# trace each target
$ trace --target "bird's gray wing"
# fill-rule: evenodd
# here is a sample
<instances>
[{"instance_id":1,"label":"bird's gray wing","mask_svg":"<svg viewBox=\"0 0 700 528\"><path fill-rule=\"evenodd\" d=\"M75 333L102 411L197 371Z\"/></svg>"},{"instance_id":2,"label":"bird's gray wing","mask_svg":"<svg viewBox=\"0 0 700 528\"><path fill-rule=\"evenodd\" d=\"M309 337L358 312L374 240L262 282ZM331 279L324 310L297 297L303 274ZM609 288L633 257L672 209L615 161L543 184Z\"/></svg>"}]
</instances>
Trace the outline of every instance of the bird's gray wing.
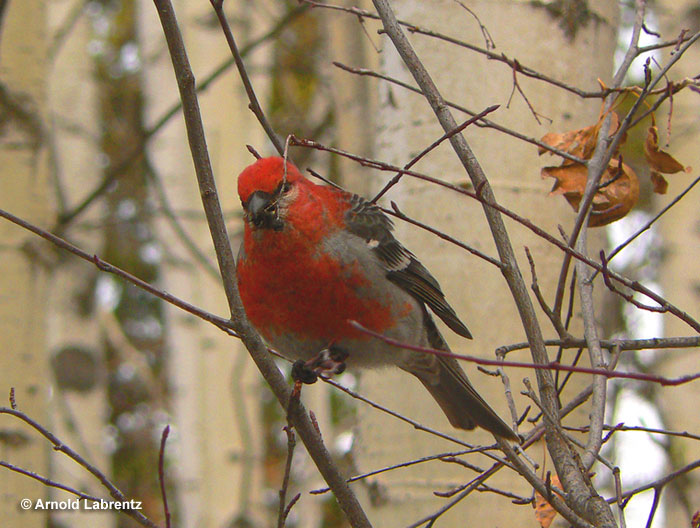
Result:
<instances>
[{"instance_id":1,"label":"bird's gray wing","mask_svg":"<svg viewBox=\"0 0 700 528\"><path fill-rule=\"evenodd\" d=\"M390 218L376 205L355 194L343 193L350 206L345 214L348 230L353 234L364 239L386 271L388 279L409 293L415 298L426 305L452 330L463 337L472 338L471 334L465 324L461 321L452 307L448 304L438 282L410 251L405 248L392 234L393 224Z\"/></svg>"}]
</instances>

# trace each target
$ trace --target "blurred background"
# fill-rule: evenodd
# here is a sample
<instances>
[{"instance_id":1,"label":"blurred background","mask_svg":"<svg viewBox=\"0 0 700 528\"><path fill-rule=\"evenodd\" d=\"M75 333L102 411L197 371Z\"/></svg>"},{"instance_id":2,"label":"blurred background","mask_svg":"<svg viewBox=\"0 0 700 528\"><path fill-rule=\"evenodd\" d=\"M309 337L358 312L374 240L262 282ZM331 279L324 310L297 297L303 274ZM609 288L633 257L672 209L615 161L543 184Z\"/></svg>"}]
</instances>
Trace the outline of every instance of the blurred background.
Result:
<instances>
[{"instance_id":1,"label":"blurred background","mask_svg":"<svg viewBox=\"0 0 700 528\"><path fill-rule=\"evenodd\" d=\"M164 522L158 476L159 447L164 426L172 426L166 449L166 480L173 526L208 528L275 525L287 447L284 414L239 342L216 328L3 220L0 224L0 399L14 387L17 406L111 478L127 497L143 501L143 513L159 524ZM186 301L225 318L228 313L188 148L172 66L153 2L146 0L0 0L0 207ZM228 19L265 112L282 140L289 134L401 166L442 134L422 97L391 82L347 72L332 61L414 83L372 18L292 0L225 0ZM534 3L442 0L431 2L392 1L399 18L510 57L581 90L597 92L599 79L608 84L629 40L631 6L601 0ZM208 145L234 251L241 240L241 215L235 176L253 160L246 143L268 156L275 152L254 117L212 7L207 0L173 0L198 87ZM532 139L596 123L601 102L519 75L519 96L511 67L453 43L411 32L412 41L446 98L475 112L499 103L493 120ZM495 347L525 340L517 313L497 268L423 231L399 222L397 233L438 278L448 297L477 338L470 344L448 335L453 351L493 358ZM432 437L319 383L304 390L304 402L315 412L326 443L349 475L456 449L450 442ZM698 314L699 216L696 193L678 204L655 228L617 260L616 269L651 286L688 312ZM562 198L547 196L552 182L541 180L537 146L493 129L470 127L466 134L503 204L556 235L558 224L570 229L574 214ZM460 465L434 461L363 481L355 487L377 526L407 526L446 504L431 491L449 491L475 475ZM420 181L405 179L387 195L405 212L489 254L495 254L480 205ZM610 382L609 422L698 431L697 384L663 390L656 385ZM108 497L98 481L18 420L0 417L0 459L93 495ZM131 527L137 523L124 515L89 512L22 512L17 506L21 497L63 499L71 495L0 467L0 526ZM622 467L625 487L642 484L700 457L698 443L628 431L617 434L605 453ZM342 375L338 381L416 420L468 440L489 443L488 435L455 433L413 382L394 372ZM629 136L625 162L639 169L643 195L633 215L590 235L591 247L614 247L688 185L693 174L673 176L666 196L653 195L642 165L646 123ZM286 525L306 528L347 526L330 493L309 495L324 482L299 445L294 455L291 491L303 493ZM692 333L672 317L642 313L600 294L601 337L657 337ZM440 518L443 526L465 526L465 519L489 526L538 526L531 509L496 493L479 493ZM662 140L684 164L698 167L698 94L683 93L673 100L672 126L667 102L657 113ZM310 167L355 192L370 196L393 174L369 170L338 156L297 147L289 155L302 170ZM562 254L514 222L511 232L524 275L528 274L522 246L531 248L547 299L554 294ZM652 3L647 23L669 41L684 28L697 32L700 13L695 2L661 0ZM682 526L700 499L699 479L688 476L667 490L654 526ZM691 350L626 354L624 368L675 376L698 370ZM466 176L446 144L419 163L416 169L465 186ZM473 381L504 417L509 416L500 380L471 369ZM675 80L697 75L698 53L695 48L672 71ZM532 489L505 470L497 485L527 499ZM644 523L652 495L633 499L627 512ZM509 369L520 414L528 403L519 394L525 372ZM614 488L610 474L600 470L595 482L610 494ZM567 388L572 396L589 382L582 375ZM642 83L643 69L637 65L627 82ZM656 51L653 59L665 64L670 49ZM338 2L371 10L371 1ZM586 408L570 424L586 424ZM542 316L546 337L555 336Z\"/></svg>"}]
</instances>

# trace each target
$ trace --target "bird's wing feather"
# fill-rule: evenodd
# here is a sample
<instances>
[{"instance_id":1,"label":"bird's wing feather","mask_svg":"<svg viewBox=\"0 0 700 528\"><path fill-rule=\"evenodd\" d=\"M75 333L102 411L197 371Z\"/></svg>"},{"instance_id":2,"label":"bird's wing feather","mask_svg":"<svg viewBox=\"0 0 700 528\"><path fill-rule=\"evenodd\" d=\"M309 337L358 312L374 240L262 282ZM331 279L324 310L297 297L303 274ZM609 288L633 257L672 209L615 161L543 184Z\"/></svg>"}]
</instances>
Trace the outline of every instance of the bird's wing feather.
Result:
<instances>
[{"instance_id":1,"label":"bird's wing feather","mask_svg":"<svg viewBox=\"0 0 700 528\"><path fill-rule=\"evenodd\" d=\"M392 234L393 224L390 218L382 212L378 206L356 195L347 193L346 198L350 204L345 214L348 230L353 234L364 239L386 271L387 278L428 306L450 328L458 334L468 338L472 337L466 326L447 302L438 282L410 251L405 248Z\"/></svg>"}]
</instances>

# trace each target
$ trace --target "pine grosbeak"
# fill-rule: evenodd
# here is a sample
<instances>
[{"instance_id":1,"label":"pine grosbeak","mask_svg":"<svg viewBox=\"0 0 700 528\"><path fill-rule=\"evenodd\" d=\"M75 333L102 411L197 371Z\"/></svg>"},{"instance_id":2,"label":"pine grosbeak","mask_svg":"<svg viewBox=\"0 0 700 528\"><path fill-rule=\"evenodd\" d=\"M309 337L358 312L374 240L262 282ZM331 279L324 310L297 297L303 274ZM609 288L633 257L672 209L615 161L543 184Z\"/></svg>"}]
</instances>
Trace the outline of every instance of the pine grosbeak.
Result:
<instances>
[{"instance_id":1,"label":"pine grosbeak","mask_svg":"<svg viewBox=\"0 0 700 528\"><path fill-rule=\"evenodd\" d=\"M448 347L427 310L426 306L460 336L471 338L469 331L446 301L438 283L422 264L394 238L392 222L378 207L358 196L330 187L315 184L301 175L294 165L274 157L261 159L243 171L238 180L238 191L245 213L245 232L237 262L237 272L240 295L248 318L269 345L287 357L306 360L305 366L318 373L326 371L341 372L347 359L349 367L376 367L395 365L417 377L437 402L453 426L471 431L477 425L501 437L517 441L515 433L497 415L475 390L455 359L395 347L350 325L351 319L371 330L401 342L448 351Z\"/></svg>"}]
</instances>

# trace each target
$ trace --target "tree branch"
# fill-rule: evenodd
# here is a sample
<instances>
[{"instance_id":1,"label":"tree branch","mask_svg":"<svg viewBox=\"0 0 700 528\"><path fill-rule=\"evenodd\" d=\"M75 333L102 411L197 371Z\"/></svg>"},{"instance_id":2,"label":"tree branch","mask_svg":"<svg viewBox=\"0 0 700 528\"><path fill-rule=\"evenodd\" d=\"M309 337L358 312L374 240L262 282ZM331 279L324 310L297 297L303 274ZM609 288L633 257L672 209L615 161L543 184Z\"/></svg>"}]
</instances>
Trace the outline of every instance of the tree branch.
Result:
<instances>
[{"instance_id":1,"label":"tree branch","mask_svg":"<svg viewBox=\"0 0 700 528\"><path fill-rule=\"evenodd\" d=\"M612 528L616 525L610 508L596 492L586 474L582 473L579 459L567 442L558 420L549 420L548 416L558 416L558 405L555 385L549 372L538 368L536 373L543 406L546 410L545 419L548 423L546 438L548 448L575 514L565 518L577 526L588 526L586 519L597 526ZM526 285L521 275L500 213L484 203L483 208L503 265L502 272L511 291L524 327L535 363L544 364L548 362L547 353L542 335ZM458 126L434 83L401 29L387 0L372 0L386 32L429 103L442 127L447 132ZM484 173L462 134L458 134L450 138L450 143L479 193L488 204L497 202ZM511 452L506 451L512 462L517 463ZM534 486L538 483L527 478Z\"/></svg>"},{"instance_id":2,"label":"tree branch","mask_svg":"<svg viewBox=\"0 0 700 528\"><path fill-rule=\"evenodd\" d=\"M214 244L231 315L232 327L236 330L264 378L270 386L283 408L287 408L291 395L290 389L259 336L248 322L238 294L234 257L230 245L217 193L207 149L195 88L195 80L192 73L172 5L169 0L154 0L168 45L182 102L187 132L205 212ZM301 403L289 413L289 417L314 462L328 484L353 527L371 527L370 523L355 496L345 481L324 445L320 435L313 425Z\"/></svg>"}]
</instances>

